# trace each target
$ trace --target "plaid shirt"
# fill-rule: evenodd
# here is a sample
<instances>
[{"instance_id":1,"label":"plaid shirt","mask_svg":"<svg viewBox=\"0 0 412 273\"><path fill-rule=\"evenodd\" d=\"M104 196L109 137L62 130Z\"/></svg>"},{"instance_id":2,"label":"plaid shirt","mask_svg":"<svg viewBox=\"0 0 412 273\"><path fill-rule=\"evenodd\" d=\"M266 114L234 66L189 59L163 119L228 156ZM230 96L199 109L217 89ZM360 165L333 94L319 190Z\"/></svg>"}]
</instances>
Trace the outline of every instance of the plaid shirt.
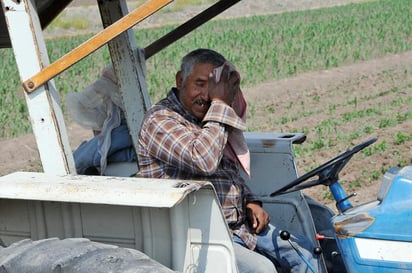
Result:
<instances>
[{"instance_id":1,"label":"plaid shirt","mask_svg":"<svg viewBox=\"0 0 412 273\"><path fill-rule=\"evenodd\" d=\"M232 108L223 103L213 102L203 120L198 120L185 110L175 94L176 90L172 89L165 98L151 108L145 116L139 138L139 147L138 160L140 169L139 176L155 178L168 178L202 180L207 180L213 183L215 188L227 222L232 233L240 237L250 249L254 249L256 245L256 235L249 231L246 219L246 203L259 200L249 190L239 172L239 164L231 161L222 155L228 137L228 128L234 127L244 131L245 125Z\"/></svg>"}]
</instances>

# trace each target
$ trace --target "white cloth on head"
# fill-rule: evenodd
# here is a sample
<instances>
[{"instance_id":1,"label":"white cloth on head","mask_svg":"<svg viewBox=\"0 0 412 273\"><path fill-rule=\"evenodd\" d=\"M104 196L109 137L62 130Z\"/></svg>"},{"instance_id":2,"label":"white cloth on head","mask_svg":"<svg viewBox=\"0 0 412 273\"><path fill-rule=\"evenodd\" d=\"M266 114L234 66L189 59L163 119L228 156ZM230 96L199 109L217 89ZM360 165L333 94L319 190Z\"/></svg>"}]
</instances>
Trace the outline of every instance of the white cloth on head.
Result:
<instances>
[{"instance_id":1,"label":"white cloth on head","mask_svg":"<svg viewBox=\"0 0 412 273\"><path fill-rule=\"evenodd\" d=\"M223 152L226 157L235 162L237 161L240 165L249 178L251 177L250 170L250 153L247 145L242 131L235 128L231 128L228 138L227 144ZM232 104L232 107L240 118L244 121L246 120L246 113L247 105L242 92L239 88L236 98ZM236 70L235 66L231 63L227 61L222 66L218 67L213 70L214 79L216 83L220 81L222 69L226 64L229 68L229 73Z\"/></svg>"}]
</instances>

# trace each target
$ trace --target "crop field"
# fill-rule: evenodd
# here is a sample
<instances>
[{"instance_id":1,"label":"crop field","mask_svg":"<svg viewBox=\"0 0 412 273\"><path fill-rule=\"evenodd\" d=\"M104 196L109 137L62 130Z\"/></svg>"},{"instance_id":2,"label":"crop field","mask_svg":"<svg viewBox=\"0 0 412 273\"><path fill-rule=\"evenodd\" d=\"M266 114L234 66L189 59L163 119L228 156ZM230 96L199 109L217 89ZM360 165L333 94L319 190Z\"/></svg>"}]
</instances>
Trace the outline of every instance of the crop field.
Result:
<instances>
[{"instance_id":1,"label":"crop field","mask_svg":"<svg viewBox=\"0 0 412 273\"><path fill-rule=\"evenodd\" d=\"M153 101L164 95L174 80L174 73L178 67L181 56L190 50L199 47L213 48L221 52L236 65L243 75L242 86L252 86L269 79L283 78L307 71L327 69L364 60L373 59L389 53L405 52L412 49L412 38L411 2L403 0L390 1L388 0L307 11L292 12L267 16L255 16L247 18L213 21L208 23L147 61L147 79L149 91ZM3 65L0 75L1 88L0 93L0 138L10 138L29 132L30 128L27 118L27 111L11 49L2 49L0 53ZM102 48L55 78L57 89L60 93L63 101L67 92L80 91L98 76L101 69L110 60L107 48ZM59 58L92 36L75 36L48 40L47 45L51 62ZM158 28L139 30L137 38L139 47L145 47L175 27L173 25Z\"/></svg>"},{"instance_id":2,"label":"crop field","mask_svg":"<svg viewBox=\"0 0 412 273\"><path fill-rule=\"evenodd\" d=\"M362 152L361 162L364 166L356 169L358 176L344 178L351 181L346 186L351 189L372 185L391 166L412 165L412 88L410 63L398 70L382 69L369 76L359 75L332 87L326 86L325 82L333 83L333 77L325 78L312 76L320 71L330 71L371 60L379 59L389 55L406 53L412 50L412 2L408 0L381 0L333 7L268 15L210 21L198 29L147 60L147 85L153 103L162 97L174 83L174 77L182 56L190 50L200 47L212 48L222 53L236 65L242 76L242 85L249 100L248 131L276 131L303 132L309 137L304 145L294 148L301 171L308 171L332 156L371 135L379 135L379 142ZM0 56L3 65L0 71L0 139L6 140L30 133L31 128L16 66L10 49L1 49ZM103 47L55 78L55 83L63 103L66 93L80 91L100 75L102 67L109 63L109 54L107 48ZM90 38L91 35L64 37L46 40L51 63ZM174 24L160 27L141 29L135 32L138 46L144 48L176 27ZM314 87L309 87L274 91L274 87L254 90L269 81L295 78L301 83L316 81ZM317 197L328 199L327 193L320 193ZM377 153L385 159L376 160ZM314 153L320 156L311 157Z\"/></svg>"}]
</instances>

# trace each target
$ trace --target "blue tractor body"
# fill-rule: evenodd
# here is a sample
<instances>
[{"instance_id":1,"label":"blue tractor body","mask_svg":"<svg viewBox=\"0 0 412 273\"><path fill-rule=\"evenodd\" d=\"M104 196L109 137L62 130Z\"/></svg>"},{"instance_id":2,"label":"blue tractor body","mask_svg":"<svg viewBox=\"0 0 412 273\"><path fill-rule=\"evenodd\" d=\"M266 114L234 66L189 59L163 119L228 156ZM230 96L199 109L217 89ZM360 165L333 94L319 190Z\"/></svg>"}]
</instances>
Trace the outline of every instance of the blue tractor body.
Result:
<instances>
[{"instance_id":1,"label":"blue tractor body","mask_svg":"<svg viewBox=\"0 0 412 273\"><path fill-rule=\"evenodd\" d=\"M408 166L401 169L396 168L388 171L384 178L377 199L347 210L343 213L332 218L331 222L335 230L335 237L344 262L348 272L412 272L412 166Z\"/></svg>"}]
</instances>

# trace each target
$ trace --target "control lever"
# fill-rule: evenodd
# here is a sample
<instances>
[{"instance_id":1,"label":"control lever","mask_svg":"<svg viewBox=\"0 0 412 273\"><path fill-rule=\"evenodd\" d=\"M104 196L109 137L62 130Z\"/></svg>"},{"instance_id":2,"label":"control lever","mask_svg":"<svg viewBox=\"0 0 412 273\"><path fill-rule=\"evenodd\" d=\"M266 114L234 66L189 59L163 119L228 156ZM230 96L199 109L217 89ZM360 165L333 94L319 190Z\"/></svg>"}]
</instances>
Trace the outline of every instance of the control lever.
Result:
<instances>
[{"instance_id":1,"label":"control lever","mask_svg":"<svg viewBox=\"0 0 412 273\"><path fill-rule=\"evenodd\" d=\"M308 267L313 273L316 273L316 271L306 258L304 256L297 246L290 240L290 234L288 231L284 230L281 230L279 234L280 238L285 241L288 241L289 243L292 247L297 253L300 257L305 263ZM314 251L313 251L315 255L319 255L322 253L322 249L319 247L315 247Z\"/></svg>"},{"instance_id":2,"label":"control lever","mask_svg":"<svg viewBox=\"0 0 412 273\"><path fill-rule=\"evenodd\" d=\"M336 203L336 207L339 208L339 205L345 201L348 200L353 197L357 196L357 193L355 192L346 197L342 199L337 202Z\"/></svg>"}]
</instances>

